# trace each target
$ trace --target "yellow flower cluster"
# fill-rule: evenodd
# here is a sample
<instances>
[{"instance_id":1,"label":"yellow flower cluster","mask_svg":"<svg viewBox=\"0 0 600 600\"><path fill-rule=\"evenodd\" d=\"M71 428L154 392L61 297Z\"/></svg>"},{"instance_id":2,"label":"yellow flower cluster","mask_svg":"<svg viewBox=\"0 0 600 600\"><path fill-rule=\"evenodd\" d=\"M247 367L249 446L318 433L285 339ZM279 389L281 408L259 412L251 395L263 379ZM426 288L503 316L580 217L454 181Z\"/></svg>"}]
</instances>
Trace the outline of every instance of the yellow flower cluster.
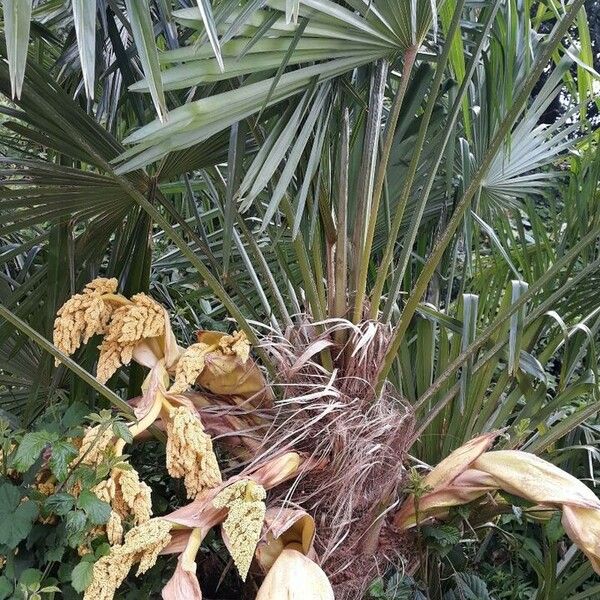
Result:
<instances>
[{"instance_id":1,"label":"yellow flower cluster","mask_svg":"<svg viewBox=\"0 0 600 600\"><path fill-rule=\"evenodd\" d=\"M116 279L98 278L89 283L80 294L76 294L65 303L59 310L54 324L53 339L54 345L66 354L70 355L76 351L82 343L86 343L94 334L102 334L106 331L112 312L112 306L102 297L116 292L118 283Z\"/></svg>"},{"instance_id":2,"label":"yellow flower cluster","mask_svg":"<svg viewBox=\"0 0 600 600\"><path fill-rule=\"evenodd\" d=\"M185 392L189 387L193 385L197 378L204 369L205 365L205 358L207 351L211 348L208 344L202 343L196 343L188 347L183 353L177 362L175 374L175 380L170 389L171 393L177 394Z\"/></svg>"},{"instance_id":3,"label":"yellow flower cluster","mask_svg":"<svg viewBox=\"0 0 600 600\"><path fill-rule=\"evenodd\" d=\"M266 511L265 499L266 495L265 489L253 480L247 479L233 483L218 494L213 501L213 505L217 508L228 508L228 514L223 524L223 529L228 539L228 547L242 580L245 580L253 558L255 550L260 538Z\"/></svg>"},{"instance_id":4,"label":"yellow flower cluster","mask_svg":"<svg viewBox=\"0 0 600 600\"><path fill-rule=\"evenodd\" d=\"M144 338L152 338L162 335L165 330L165 317L163 308L146 294L140 293L131 297L131 302L114 310L111 320L101 345L97 371L97 379L104 384L121 365L127 365L131 361L136 344Z\"/></svg>"},{"instance_id":5,"label":"yellow flower cluster","mask_svg":"<svg viewBox=\"0 0 600 600\"><path fill-rule=\"evenodd\" d=\"M82 462L87 465L94 466L98 466L103 460L108 446L112 443L114 436L111 427L106 427L102 432L100 425L87 429L82 440L78 456L72 463Z\"/></svg>"},{"instance_id":6,"label":"yellow flower cluster","mask_svg":"<svg viewBox=\"0 0 600 600\"><path fill-rule=\"evenodd\" d=\"M218 343L220 350L226 355L237 355L244 363L248 360L250 353L250 344L244 331L236 332L231 335L226 335L221 338Z\"/></svg>"},{"instance_id":7,"label":"yellow flower cluster","mask_svg":"<svg viewBox=\"0 0 600 600\"><path fill-rule=\"evenodd\" d=\"M148 485L140 481L138 473L132 468L126 469L115 468L112 472L110 478L100 483L92 490L97 497L111 505L112 511L106 527L106 531L109 543L114 544L121 544L123 533L123 520L130 516L133 518L133 522L138 525L149 521L152 513L151 504L151 490Z\"/></svg>"},{"instance_id":8,"label":"yellow flower cluster","mask_svg":"<svg viewBox=\"0 0 600 600\"><path fill-rule=\"evenodd\" d=\"M87 285L81 294L74 295L59 310L54 324L53 339L55 345L63 352L70 355L83 343L87 343L92 336L98 334L104 335L97 370L97 378L104 384L120 366L131 361L135 347L142 339L155 338L165 333L166 321L164 308L144 293L135 294L130 300L116 294L118 280L98 278Z\"/></svg>"},{"instance_id":9,"label":"yellow flower cluster","mask_svg":"<svg viewBox=\"0 0 600 600\"><path fill-rule=\"evenodd\" d=\"M126 534L124 544L113 546L108 555L102 557L94 564L92 581L84 593L84 600L112 600L118 587L122 584L133 564L139 563L137 575L143 574L154 565L159 554L169 543L171 539L170 532L173 524L163 519L154 519L134 528Z\"/></svg>"},{"instance_id":10,"label":"yellow flower cluster","mask_svg":"<svg viewBox=\"0 0 600 600\"><path fill-rule=\"evenodd\" d=\"M184 482L189 498L195 498L198 494L207 489L211 489L222 483L221 475L216 457L213 450L211 438L205 431L199 418L193 414L189 408L183 406L172 410L167 426L166 465L170 475L177 478L184 477Z\"/></svg>"}]
</instances>

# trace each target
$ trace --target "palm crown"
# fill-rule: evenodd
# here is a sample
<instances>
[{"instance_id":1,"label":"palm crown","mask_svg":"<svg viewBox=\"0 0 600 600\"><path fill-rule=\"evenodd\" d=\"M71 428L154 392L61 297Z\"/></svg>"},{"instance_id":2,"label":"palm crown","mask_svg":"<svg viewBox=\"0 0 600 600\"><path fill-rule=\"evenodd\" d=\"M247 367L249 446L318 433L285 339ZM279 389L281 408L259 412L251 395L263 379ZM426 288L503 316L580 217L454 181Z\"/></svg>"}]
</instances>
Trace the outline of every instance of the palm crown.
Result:
<instances>
[{"instance_id":1,"label":"palm crown","mask_svg":"<svg viewBox=\"0 0 600 600\"><path fill-rule=\"evenodd\" d=\"M71 6L5 0L0 89L12 101L3 103L2 214L1 363L0 409L10 422L27 424L61 393L87 394L90 386L116 406L138 393L145 372L136 364L111 379L109 389L90 375L98 354L93 347L80 350L75 363L48 342L57 308L98 274L117 278L123 295L149 291L170 311L174 333L188 346L193 328L216 329L230 316L251 342L277 397L288 400L300 373L317 407L327 408L331 389L346 397L360 396L370 408L360 408L361 419L377 407L371 428L400 413L415 425L398 424L398 457L410 449L424 462L436 463L477 435L507 427L505 446L540 453L597 439L590 419L598 410L595 355L599 317L596 298L598 217L596 132L589 132L585 106L591 98L595 74L582 0L565 4L407 0L382 1L278 0L182 3L176 8L166 1L73 2ZM562 115L546 125L544 114L560 95ZM314 449L313 430L306 429L306 448ZM377 500L390 503L387 488Z\"/></svg>"}]
</instances>

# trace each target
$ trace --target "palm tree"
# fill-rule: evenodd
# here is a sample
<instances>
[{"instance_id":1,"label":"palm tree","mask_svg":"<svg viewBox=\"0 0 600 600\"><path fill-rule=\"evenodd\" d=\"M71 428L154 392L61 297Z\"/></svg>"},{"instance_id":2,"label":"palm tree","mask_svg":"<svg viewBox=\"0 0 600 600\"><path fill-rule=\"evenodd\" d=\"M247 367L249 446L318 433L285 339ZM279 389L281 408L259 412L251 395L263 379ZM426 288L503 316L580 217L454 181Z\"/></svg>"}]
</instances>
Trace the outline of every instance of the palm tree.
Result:
<instances>
[{"instance_id":1,"label":"palm tree","mask_svg":"<svg viewBox=\"0 0 600 600\"><path fill-rule=\"evenodd\" d=\"M330 470L313 472L293 499L326 521L316 547L340 597L361 591L390 560L418 563L391 535L384 516L393 512L406 480L407 453L432 465L478 434L508 427L503 446L541 453L582 444L598 408L595 355L600 323L595 287L599 269L596 134L587 135L584 105L591 96L594 75L582 0L558 7L553 3L426 1L307 0L179 3L139 1L96 3L73 1L72 10L51 3L5 0L0 91L12 101L3 103L2 274L1 411L11 423L28 424L62 393L89 394L89 386L123 410L123 399L136 396L146 373L136 364L111 379L109 389L91 376L98 353L92 347L81 350L75 363L48 342L57 308L98 274L118 278L123 295L149 291L174 313L173 330L188 345L194 328L215 329L229 316L252 342L279 404L262 447L293 444L312 456L333 458ZM566 109L552 125L541 125L542 114L558 96ZM553 461L576 469L570 452L557 452Z\"/></svg>"}]
</instances>

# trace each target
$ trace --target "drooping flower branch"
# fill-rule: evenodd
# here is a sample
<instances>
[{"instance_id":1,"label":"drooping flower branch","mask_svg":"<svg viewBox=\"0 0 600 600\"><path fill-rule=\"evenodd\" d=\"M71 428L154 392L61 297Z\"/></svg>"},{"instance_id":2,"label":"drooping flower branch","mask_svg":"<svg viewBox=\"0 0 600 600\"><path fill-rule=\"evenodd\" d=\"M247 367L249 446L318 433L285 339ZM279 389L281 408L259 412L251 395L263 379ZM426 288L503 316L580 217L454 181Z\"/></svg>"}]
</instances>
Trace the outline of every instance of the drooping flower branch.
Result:
<instances>
[{"instance_id":1,"label":"drooping flower branch","mask_svg":"<svg viewBox=\"0 0 600 600\"><path fill-rule=\"evenodd\" d=\"M134 564L139 563L138 575L152 566L160 552L180 552L176 573L163 591L163 598L202 598L195 574L195 556L205 536L212 527L222 523L222 535L242 579L246 577L263 533L266 511L266 490L298 474L302 466L311 463L295 452L282 453L254 465L250 471L223 481L211 437L206 431L195 404L185 393L196 383L213 394L250 399L265 391L266 385L261 372L250 358L250 346L244 333L199 332L197 343L186 349L180 348L175 341L166 311L147 295L137 294L130 300L116 293L117 280L98 279L89 284L82 293L71 298L59 311L55 324L54 342L62 350L70 355L95 335L102 335L97 372L98 379L105 382L122 366L134 360L151 369L142 386L142 395L133 407L138 421L128 424L131 438L140 437L154 423L161 419L167 431L166 464L170 476L183 479L191 504L166 516L151 519L150 489L125 461L112 469L108 477L94 488L94 493L111 506L111 514L104 531L111 545L110 553L95 562L92 581L83 598L106 600L112 598ZM86 431L77 460L97 466L109 449L116 458L122 455L126 444L109 429L101 430L99 426ZM229 423L241 423L239 418L229 416ZM304 550L313 553L312 543ZM127 522L134 526L127 532ZM270 566L278 562L275 555Z\"/></svg>"}]
</instances>

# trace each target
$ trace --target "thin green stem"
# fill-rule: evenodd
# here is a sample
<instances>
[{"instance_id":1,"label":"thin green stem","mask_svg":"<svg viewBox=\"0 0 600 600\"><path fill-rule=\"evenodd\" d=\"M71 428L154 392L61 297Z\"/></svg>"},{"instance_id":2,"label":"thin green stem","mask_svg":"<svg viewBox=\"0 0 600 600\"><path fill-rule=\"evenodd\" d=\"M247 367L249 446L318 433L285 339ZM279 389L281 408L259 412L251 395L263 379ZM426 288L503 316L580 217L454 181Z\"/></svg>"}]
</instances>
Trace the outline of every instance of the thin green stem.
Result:
<instances>
[{"instance_id":1,"label":"thin green stem","mask_svg":"<svg viewBox=\"0 0 600 600\"><path fill-rule=\"evenodd\" d=\"M389 267L393 259L394 250L404 214L410 195L429 126L441 84L443 80L452 45L451 42L460 24L460 18L466 0L458 0L456 5L451 24L447 33L447 41L444 45L442 53L436 66L436 73L429 94L428 100L421 121L417 138L401 193L396 209L382 260L379 266L371 300L371 317L376 319Z\"/></svg>"},{"instance_id":2,"label":"thin green stem","mask_svg":"<svg viewBox=\"0 0 600 600\"><path fill-rule=\"evenodd\" d=\"M130 405L118 396L111 390L100 382L91 374L62 352L47 339L13 313L2 304L0 304L0 316L13 325L41 348L50 354L64 365L118 409L127 415L135 418L133 410Z\"/></svg>"},{"instance_id":3,"label":"thin green stem","mask_svg":"<svg viewBox=\"0 0 600 600\"><path fill-rule=\"evenodd\" d=\"M393 277L390 289L383 313L383 319L386 324L390 320L393 307L396 303L409 260L411 252L415 242L425 207L448 143L452 135L469 84L479 62L481 53L502 0L496 0L487 17L485 25L480 35L478 44L472 56L467 70L455 99L445 126L445 133L443 141L437 152L437 157L429 173L427 181L421 192L417 206L413 214L409 230L403 241L403 245ZM376 318L379 300L371 306L372 318Z\"/></svg>"},{"instance_id":4,"label":"thin green stem","mask_svg":"<svg viewBox=\"0 0 600 600\"><path fill-rule=\"evenodd\" d=\"M286 327L292 325L293 323L286 306L273 275L265 258L255 238L236 208L235 210L237 222L248 245L255 258L276 303L277 307Z\"/></svg>"},{"instance_id":5,"label":"thin green stem","mask_svg":"<svg viewBox=\"0 0 600 600\"><path fill-rule=\"evenodd\" d=\"M364 248L367 219L371 202L376 163L381 129L381 120L384 100L385 83L387 74L388 64L387 60L381 60L376 66L372 74L370 88L370 94L363 141L361 162L356 191L356 211L353 225L352 246L354 257L352 264L352 275L350 280L355 292L358 288L359 276L359 267L361 263ZM356 293L352 293L353 300L362 303L362 299L356 298ZM362 313L354 321L358 322L362 317ZM357 311L355 309L352 314L356 315Z\"/></svg>"},{"instance_id":6,"label":"thin green stem","mask_svg":"<svg viewBox=\"0 0 600 600\"><path fill-rule=\"evenodd\" d=\"M562 20L556 25L528 74L511 107L497 130L481 163L453 214L443 235L439 238L421 272L410 295L394 331L390 345L385 356L376 387L376 391L380 393L401 343L402 339L436 269L461 222L466 211L470 207L471 201L480 187L491 164L505 139L509 133L530 96L535 85L552 56L552 54L573 21L584 0L572 0Z\"/></svg>"},{"instance_id":7,"label":"thin green stem","mask_svg":"<svg viewBox=\"0 0 600 600\"><path fill-rule=\"evenodd\" d=\"M394 98L387 121L384 141L377 169L368 219L368 223L366 235L360 254L360 260L356 290L353 319L355 323L362 319L363 308L366 289L367 277L378 213L389 160L400 113L410 77L415 61L417 53L417 47L411 46L405 50L402 74L399 87Z\"/></svg>"}]
</instances>

